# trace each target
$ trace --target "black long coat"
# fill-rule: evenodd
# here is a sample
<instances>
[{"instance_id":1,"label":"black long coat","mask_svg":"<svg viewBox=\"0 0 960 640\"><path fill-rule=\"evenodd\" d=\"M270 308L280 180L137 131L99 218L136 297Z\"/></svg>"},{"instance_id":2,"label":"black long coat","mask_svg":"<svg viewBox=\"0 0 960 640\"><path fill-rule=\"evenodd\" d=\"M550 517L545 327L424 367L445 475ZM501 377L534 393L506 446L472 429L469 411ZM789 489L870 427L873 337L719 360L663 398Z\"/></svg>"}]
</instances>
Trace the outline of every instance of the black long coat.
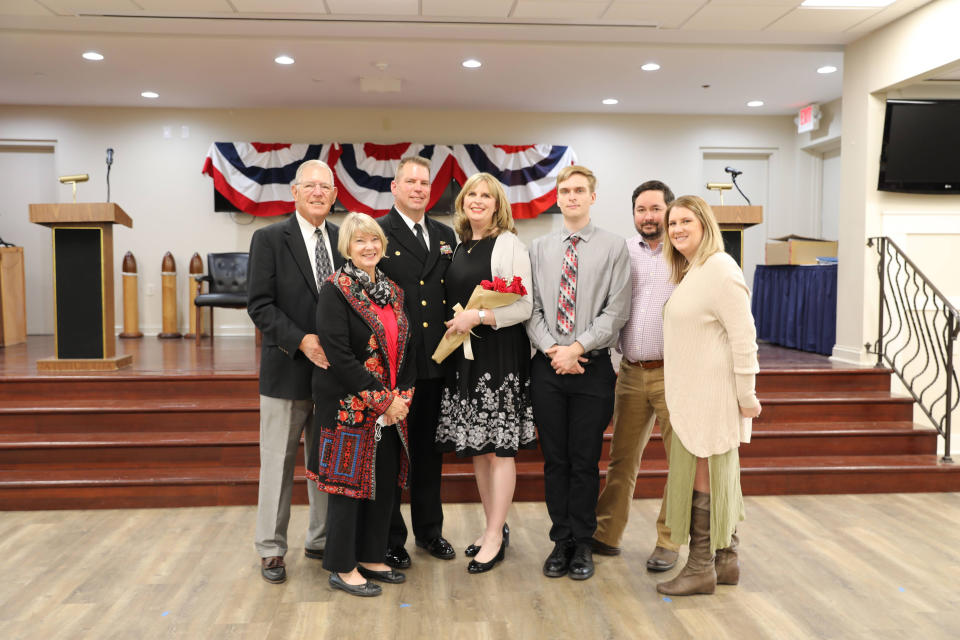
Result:
<instances>
[{"instance_id":1,"label":"black long coat","mask_svg":"<svg viewBox=\"0 0 960 640\"><path fill-rule=\"evenodd\" d=\"M366 294L354 279L338 270L321 287L317 309L317 325L321 327L320 342L330 363L328 369L314 368L313 391L317 450L308 452L307 477L316 481L322 491L355 498L374 499L377 489L374 471L378 438L376 420L389 408L395 391L409 403L414 393L414 367L410 357L410 326L403 308L403 292L391 281L394 292L393 309L397 319L397 372L395 389L391 389L387 341L384 329ZM409 464L407 426L404 419L396 425L404 449L397 483L405 487Z\"/></svg>"}]
</instances>

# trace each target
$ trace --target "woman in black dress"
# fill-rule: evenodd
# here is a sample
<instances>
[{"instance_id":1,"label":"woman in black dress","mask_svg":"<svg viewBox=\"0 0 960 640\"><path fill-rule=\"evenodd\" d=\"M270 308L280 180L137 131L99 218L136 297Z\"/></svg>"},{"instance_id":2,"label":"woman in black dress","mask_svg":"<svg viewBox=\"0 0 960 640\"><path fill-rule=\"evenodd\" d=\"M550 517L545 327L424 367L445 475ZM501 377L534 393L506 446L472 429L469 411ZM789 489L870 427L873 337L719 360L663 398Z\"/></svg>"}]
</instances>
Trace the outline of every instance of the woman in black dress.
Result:
<instances>
[{"instance_id":1,"label":"woman in black dress","mask_svg":"<svg viewBox=\"0 0 960 640\"><path fill-rule=\"evenodd\" d=\"M485 531L465 552L473 558L467 567L470 574L488 571L503 559L507 542L505 520L513 498L516 480L515 457L519 449L537 447L529 390L530 345L523 324L532 312L532 300L529 292L510 305L493 309L471 309L454 314L451 307L458 302L464 307L475 287L483 281L499 277L508 283L518 275L526 288L531 286L531 269L527 250L517 237L508 200L500 183L491 174L479 173L467 180L456 200L455 228L461 240L446 275L447 301L452 318L447 324L449 333L471 333L473 360L466 359L461 348L450 356L450 374L443 394L437 440L442 451L456 451L458 456L473 457L474 470L486 520Z\"/></svg>"}]
</instances>

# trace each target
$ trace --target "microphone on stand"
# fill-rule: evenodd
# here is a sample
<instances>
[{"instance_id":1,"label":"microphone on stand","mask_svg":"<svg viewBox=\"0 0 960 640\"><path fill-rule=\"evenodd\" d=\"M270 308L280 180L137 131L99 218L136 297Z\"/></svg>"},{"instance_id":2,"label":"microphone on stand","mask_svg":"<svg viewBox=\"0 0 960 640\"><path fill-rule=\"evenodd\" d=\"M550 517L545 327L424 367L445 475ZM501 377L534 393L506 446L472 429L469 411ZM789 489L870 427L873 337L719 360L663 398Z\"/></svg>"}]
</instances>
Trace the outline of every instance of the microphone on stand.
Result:
<instances>
[{"instance_id":1,"label":"microphone on stand","mask_svg":"<svg viewBox=\"0 0 960 640\"><path fill-rule=\"evenodd\" d=\"M746 201L748 205L752 205L750 199L744 194L742 190L736 182L736 178L744 172L728 166L724 170L731 175L731 177L733 184L741 195Z\"/></svg>"},{"instance_id":2,"label":"microphone on stand","mask_svg":"<svg viewBox=\"0 0 960 640\"><path fill-rule=\"evenodd\" d=\"M107 196L107 202L110 202L110 173L111 167L113 163L114 149L112 148L106 148L106 162L107 170L106 174Z\"/></svg>"}]
</instances>

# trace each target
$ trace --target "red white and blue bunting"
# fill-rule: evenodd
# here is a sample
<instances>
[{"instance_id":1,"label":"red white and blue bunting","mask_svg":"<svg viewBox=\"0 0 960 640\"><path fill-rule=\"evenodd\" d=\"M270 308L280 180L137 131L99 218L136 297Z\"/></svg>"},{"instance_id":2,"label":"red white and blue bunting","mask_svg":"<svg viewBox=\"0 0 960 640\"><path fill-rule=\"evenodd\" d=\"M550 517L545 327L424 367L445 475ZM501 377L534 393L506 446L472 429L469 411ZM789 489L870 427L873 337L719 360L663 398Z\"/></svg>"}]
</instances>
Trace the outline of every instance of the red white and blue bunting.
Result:
<instances>
[{"instance_id":1,"label":"red white and blue bunting","mask_svg":"<svg viewBox=\"0 0 960 640\"><path fill-rule=\"evenodd\" d=\"M258 216L270 216L289 213L295 209L289 187L301 162L311 159L321 159L331 166L341 203L349 210L380 216L388 213L393 203L390 185L402 156L418 155L431 161L432 190L428 210L436 204L452 178L462 185L469 176L482 170L493 175L503 184L512 206L515 218L534 218L556 202L556 176L563 167L576 163L576 154L567 146L542 144L528 145L489 145L483 144L435 145L404 143L382 145L370 143L348 144L335 143L307 144L220 142L211 145L202 171L214 180L215 189L240 210Z\"/></svg>"}]
</instances>

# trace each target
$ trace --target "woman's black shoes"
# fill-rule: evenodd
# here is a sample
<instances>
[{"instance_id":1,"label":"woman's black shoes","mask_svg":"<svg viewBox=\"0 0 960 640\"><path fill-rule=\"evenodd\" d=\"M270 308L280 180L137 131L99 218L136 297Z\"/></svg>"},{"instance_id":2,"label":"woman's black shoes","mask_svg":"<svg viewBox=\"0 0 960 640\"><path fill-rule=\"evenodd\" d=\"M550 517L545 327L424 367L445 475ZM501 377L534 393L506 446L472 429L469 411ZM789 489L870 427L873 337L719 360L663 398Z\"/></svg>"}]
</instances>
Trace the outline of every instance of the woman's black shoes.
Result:
<instances>
[{"instance_id":1,"label":"woman's black shoes","mask_svg":"<svg viewBox=\"0 0 960 640\"><path fill-rule=\"evenodd\" d=\"M476 556L481 549L480 545L471 544L464 550L464 555L471 558ZM510 530L508 524L505 522L502 529L503 543L504 548L509 547L509 542Z\"/></svg>"},{"instance_id":2,"label":"woman's black shoes","mask_svg":"<svg viewBox=\"0 0 960 640\"><path fill-rule=\"evenodd\" d=\"M401 572L390 569L386 571L378 571L367 568L359 564L357 567L360 574L365 578L369 580L375 580L392 584L399 584L405 582L405 574Z\"/></svg>"},{"instance_id":3,"label":"woman's black shoes","mask_svg":"<svg viewBox=\"0 0 960 640\"><path fill-rule=\"evenodd\" d=\"M479 562L476 560L471 560L467 567L468 573L475 574L483 573L489 571L494 568L495 565L503 560L505 556L505 544L501 543L499 550L496 556L490 562Z\"/></svg>"},{"instance_id":4,"label":"woman's black shoes","mask_svg":"<svg viewBox=\"0 0 960 640\"><path fill-rule=\"evenodd\" d=\"M360 585L352 585L344 581L336 571L330 574L329 583L333 588L343 590L351 595L363 597L371 597L381 595L382 591L381 587L369 581Z\"/></svg>"}]
</instances>

